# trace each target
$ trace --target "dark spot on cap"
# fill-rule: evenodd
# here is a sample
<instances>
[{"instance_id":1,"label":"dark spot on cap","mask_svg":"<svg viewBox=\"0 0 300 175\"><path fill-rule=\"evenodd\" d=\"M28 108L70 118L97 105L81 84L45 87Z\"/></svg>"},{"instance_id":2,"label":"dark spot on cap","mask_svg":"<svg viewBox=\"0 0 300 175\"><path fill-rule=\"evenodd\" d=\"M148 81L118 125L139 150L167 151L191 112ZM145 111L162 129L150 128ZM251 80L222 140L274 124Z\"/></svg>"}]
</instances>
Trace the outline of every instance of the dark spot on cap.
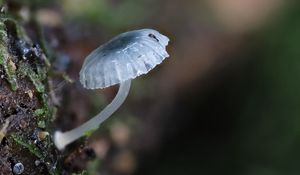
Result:
<instances>
[{"instance_id":1,"label":"dark spot on cap","mask_svg":"<svg viewBox=\"0 0 300 175\"><path fill-rule=\"evenodd\" d=\"M155 35L153 34L151 34L147 35L151 38L155 39L158 43L159 41Z\"/></svg>"}]
</instances>

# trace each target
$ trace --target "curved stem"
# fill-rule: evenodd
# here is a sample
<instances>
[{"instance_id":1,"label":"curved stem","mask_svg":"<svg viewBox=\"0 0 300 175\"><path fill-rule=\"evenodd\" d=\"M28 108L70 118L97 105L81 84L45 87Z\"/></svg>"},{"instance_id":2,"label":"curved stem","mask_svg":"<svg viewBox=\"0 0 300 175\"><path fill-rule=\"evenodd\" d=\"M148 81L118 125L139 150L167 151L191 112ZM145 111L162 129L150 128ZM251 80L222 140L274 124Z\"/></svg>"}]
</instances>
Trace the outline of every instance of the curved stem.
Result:
<instances>
[{"instance_id":1,"label":"curved stem","mask_svg":"<svg viewBox=\"0 0 300 175\"><path fill-rule=\"evenodd\" d=\"M99 125L113 114L121 105L125 100L128 94L130 88L131 82L131 80L128 80L121 83L120 84L119 89L117 94L111 103L104 108L101 112L91 119L80 126L76 128L69 131L63 133L59 131L56 131L54 135L54 142L57 148L60 150L64 149L67 145L78 139L83 136L90 131L99 127Z\"/></svg>"}]
</instances>

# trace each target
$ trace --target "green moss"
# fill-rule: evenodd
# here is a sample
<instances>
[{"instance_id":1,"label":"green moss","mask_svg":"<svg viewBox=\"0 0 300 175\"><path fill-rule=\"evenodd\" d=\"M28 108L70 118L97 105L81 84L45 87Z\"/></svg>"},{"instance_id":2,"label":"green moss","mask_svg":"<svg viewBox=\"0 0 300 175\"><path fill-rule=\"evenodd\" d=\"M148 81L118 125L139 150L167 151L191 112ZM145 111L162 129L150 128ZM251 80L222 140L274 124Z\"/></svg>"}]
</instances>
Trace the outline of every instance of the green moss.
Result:
<instances>
[{"instance_id":1,"label":"green moss","mask_svg":"<svg viewBox=\"0 0 300 175\"><path fill-rule=\"evenodd\" d=\"M18 86L17 84L16 69L15 64L11 59L7 49L7 34L5 30L5 25L3 21L1 19L0 22L0 37L1 35L0 42L0 63L3 67L6 74L6 78L10 85L12 90L14 91L17 90Z\"/></svg>"},{"instance_id":2,"label":"green moss","mask_svg":"<svg viewBox=\"0 0 300 175\"><path fill-rule=\"evenodd\" d=\"M7 75L7 79L9 82L13 91L17 90L18 87L17 82L16 72L15 69L16 71L15 64L9 59L3 59L5 60L4 63L4 68Z\"/></svg>"},{"instance_id":3,"label":"green moss","mask_svg":"<svg viewBox=\"0 0 300 175\"><path fill-rule=\"evenodd\" d=\"M33 154L37 157L39 158L43 158L44 157L38 148L34 145L25 141L26 140L17 135L13 134L12 133L10 137L18 144L26 148Z\"/></svg>"},{"instance_id":4,"label":"green moss","mask_svg":"<svg viewBox=\"0 0 300 175\"><path fill-rule=\"evenodd\" d=\"M32 69L29 64L24 62L20 62L18 71L20 75L29 77L32 82L34 85L36 89L39 93L44 93L45 91L45 87L42 82L45 78L47 76L43 74L46 74L46 71L42 72L40 72L40 74L35 73Z\"/></svg>"},{"instance_id":5,"label":"green moss","mask_svg":"<svg viewBox=\"0 0 300 175\"><path fill-rule=\"evenodd\" d=\"M48 123L52 121L53 120L53 116L57 114L56 113L57 109L54 107L50 107L48 104L48 99L46 94L40 94L40 100L42 104L42 108L36 109L33 114L34 114L34 116L38 117L38 119L37 124L39 128L41 128L45 129L47 127Z\"/></svg>"},{"instance_id":6,"label":"green moss","mask_svg":"<svg viewBox=\"0 0 300 175\"><path fill-rule=\"evenodd\" d=\"M20 47L12 43L9 39L18 39L23 40L30 44L32 44L31 40L28 38L24 29L17 21L9 19L4 17L0 17L0 63L1 67L5 73L5 78L10 85L12 90L17 90L18 86L17 83L20 79L32 82L34 86L34 90L30 89L31 91L35 91L34 95L38 97L40 103L38 107L32 114L34 117L32 118L34 125L34 129L38 129L36 127L44 129L47 128L49 122L51 121L52 117L56 112L56 108L53 108L49 102L47 87L47 75L50 68L50 64L47 58L44 54L36 61L31 62L25 61L21 58L17 58L12 52ZM9 140L14 143L14 145L21 147L30 152L31 154L44 161L48 161L50 163L53 157L53 153L49 153L54 149L53 143L50 137L46 137L45 139L39 141L43 147L38 147L34 144L32 140L26 138L32 134L24 132L24 136L17 135L16 133L9 136ZM55 175L59 174L54 165L49 171L50 174ZM25 91L25 89L20 89L20 91Z\"/></svg>"},{"instance_id":7,"label":"green moss","mask_svg":"<svg viewBox=\"0 0 300 175\"><path fill-rule=\"evenodd\" d=\"M34 116L39 117L40 117L44 116L47 111L46 112L44 108L39 108L41 109L36 109L34 112Z\"/></svg>"},{"instance_id":8,"label":"green moss","mask_svg":"<svg viewBox=\"0 0 300 175\"><path fill-rule=\"evenodd\" d=\"M28 74L29 77L33 83L35 87L38 92L43 93L45 92L45 88L43 84L39 79L38 74L37 76L34 72L33 74Z\"/></svg>"},{"instance_id":9,"label":"green moss","mask_svg":"<svg viewBox=\"0 0 300 175\"><path fill-rule=\"evenodd\" d=\"M44 114L44 115L47 119L51 119L53 111L54 111L53 107L50 107L48 103L48 95L46 93L42 93L41 95L40 93L40 100L43 106Z\"/></svg>"},{"instance_id":10,"label":"green moss","mask_svg":"<svg viewBox=\"0 0 300 175\"><path fill-rule=\"evenodd\" d=\"M0 49L1 51L1 62L4 68L4 70L6 74L6 78L10 85L12 90L14 91L17 90L18 87L17 82L17 78L16 74L15 67L14 63L8 58L8 54L4 53L2 49Z\"/></svg>"},{"instance_id":11,"label":"green moss","mask_svg":"<svg viewBox=\"0 0 300 175\"><path fill-rule=\"evenodd\" d=\"M12 90L14 91L17 90L18 86L17 83L16 68L15 64L11 59L9 56L9 54L6 47L2 44L0 44L0 63L3 67L6 75L6 78L10 85ZM1 34L1 30L0 32ZM1 41L3 41L2 39Z\"/></svg>"},{"instance_id":12,"label":"green moss","mask_svg":"<svg viewBox=\"0 0 300 175\"><path fill-rule=\"evenodd\" d=\"M18 69L15 69L15 68L11 61L10 60L7 68L9 75L16 75L21 78L24 77L28 77L33 84L35 88L38 93L38 96L41 103L41 108L38 109L34 111L34 116L39 117L38 119L43 119L39 121L38 120L38 124L46 125L42 127L46 127L48 122L50 121L55 110L50 107L48 103L49 101L45 85L46 83L47 75L50 63L49 63L47 58L43 55L41 59L45 61L45 65L43 65L35 64L34 67L30 64L21 60L18 63ZM19 26L17 22L12 20L9 20L9 21L11 28L16 30L17 36L15 37L18 37L27 41L30 41L27 37L23 28ZM5 58L6 57L3 57L4 59L2 59L5 64ZM12 82L11 83L12 85L16 85ZM0 30L1 28L1 21L0 23ZM3 55L5 56L5 54L1 54Z\"/></svg>"},{"instance_id":13,"label":"green moss","mask_svg":"<svg viewBox=\"0 0 300 175\"><path fill-rule=\"evenodd\" d=\"M36 89L39 93L44 93L45 91L45 87L42 81L46 79L47 75L47 68L37 66L37 71L36 73L28 63L20 62L19 68L17 71L15 64L12 60L10 55L7 49L8 41L8 40L5 23L4 22L10 23L11 25L9 26L13 26L11 30L15 29L18 36L19 37L28 40L26 35L25 34L24 29L19 26L16 21L9 19L4 18L0 18L0 33L1 37L0 54L0 64L3 65L6 76L7 81L10 83L12 90L16 90L18 87L17 82L17 78L16 74L18 71L20 75L29 77ZM49 64L47 59L45 58L46 65L47 64Z\"/></svg>"},{"instance_id":14,"label":"green moss","mask_svg":"<svg viewBox=\"0 0 300 175\"><path fill-rule=\"evenodd\" d=\"M37 74L38 77L37 78L41 81L46 79L47 77L47 69L43 67L37 66L37 72L38 76Z\"/></svg>"},{"instance_id":15,"label":"green moss","mask_svg":"<svg viewBox=\"0 0 300 175\"><path fill-rule=\"evenodd\" d=\"M0 64L3 65L4 63L4 58L5 60L2 49L0 49Z\"/></svg>"},{"instance_id":16,"label":"green moss","mask_svg":"<svg viewBox=\"0 0 300 175\"><path fill-rule=\"evenodd\" d=\"M2 39L7 36L7 34L5 30L5 26L3 22L0 22L0 36Z\"/></svg>"},{"instance_id":17,"label":"green moss","mask_svg":"<svg viewBox=\"0 0 300 175\"><path fill-rule=\"evenodd\" d=\"M55 107L49 106L48 100L49 102L48 95L45 93L41 93L39 96L40 101L42 105L42 107L34 111L34 116L38 117L38 119L37 123L39 128L47 129L48 123L52 122L55 118L57 112L57 108Z\"/></svg>"},{"instance_id":18,"label":"green moss","mask_svg":"<svg viewBox=\"0 0 300 175\"><path fill-rule=\"evenodd\" d=\"M45 121L38 121L38 124L37 124L39 128L43 128L42 129L46 128L46 124Z\"/></svg>"}]
</instances>

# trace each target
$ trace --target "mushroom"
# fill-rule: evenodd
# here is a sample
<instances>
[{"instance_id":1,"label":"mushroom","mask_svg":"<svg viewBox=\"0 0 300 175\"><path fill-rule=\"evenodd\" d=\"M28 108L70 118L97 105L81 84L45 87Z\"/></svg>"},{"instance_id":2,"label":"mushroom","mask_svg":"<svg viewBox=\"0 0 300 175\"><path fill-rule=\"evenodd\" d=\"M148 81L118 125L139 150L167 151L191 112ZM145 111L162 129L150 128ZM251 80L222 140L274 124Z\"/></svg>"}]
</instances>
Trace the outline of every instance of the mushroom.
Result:
<instances>
[{"instance_id":1,"label":"mushroom","mask_svg":"<svg viewBox=\"0 0 300 175\"><path fill-rule=\"evenodd\" d=\"M122 33L103 45L99 47L86 57L86 58L80 72L80 81L84 88L91 89L105 88L114 85L119 84L119 89L115 97L110 104L105 107L101 112L94 117L77 128L65 132L57 131L54 134L54 143L59 150L62 150L69 144L83 136L87 133L98 128L99 125L113 114L121 105L127 97L131 84L131 80L143 74L147 73L169 56L166 50L169 41L168 37L161 34L157 31L152 29L141 29Z\"/></svg>"}]
</instances>

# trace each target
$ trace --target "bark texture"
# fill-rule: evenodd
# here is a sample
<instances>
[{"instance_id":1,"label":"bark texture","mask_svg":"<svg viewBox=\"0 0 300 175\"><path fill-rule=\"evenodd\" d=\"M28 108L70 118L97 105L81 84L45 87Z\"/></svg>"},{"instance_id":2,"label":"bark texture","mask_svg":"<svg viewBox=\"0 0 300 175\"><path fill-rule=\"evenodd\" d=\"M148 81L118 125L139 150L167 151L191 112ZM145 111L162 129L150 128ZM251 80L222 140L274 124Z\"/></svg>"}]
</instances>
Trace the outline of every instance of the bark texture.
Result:
<instances>
[{"instance_id":1,"label":"bark texture","mask_svg":"<svg viewBox=\"0 0 300 175\"><path fill-rule=\"evenodd\" d=\"M23 26L22 20L18 19L15 13L18 11L19 6L13 2L2 2L1 7L0 30L0 142L0 174L22 174L26 175L43 174L63 174L61 164L63 157L56 149L51 139L50 127L55 116L57 107L49 94L50 89L48 83L50 79L49 74L51 67L50 63L45 53L46 53L42 44L34 43L27 35ZM33 24L37 39L39 32Z\"/></svg>"}]
</instances>

